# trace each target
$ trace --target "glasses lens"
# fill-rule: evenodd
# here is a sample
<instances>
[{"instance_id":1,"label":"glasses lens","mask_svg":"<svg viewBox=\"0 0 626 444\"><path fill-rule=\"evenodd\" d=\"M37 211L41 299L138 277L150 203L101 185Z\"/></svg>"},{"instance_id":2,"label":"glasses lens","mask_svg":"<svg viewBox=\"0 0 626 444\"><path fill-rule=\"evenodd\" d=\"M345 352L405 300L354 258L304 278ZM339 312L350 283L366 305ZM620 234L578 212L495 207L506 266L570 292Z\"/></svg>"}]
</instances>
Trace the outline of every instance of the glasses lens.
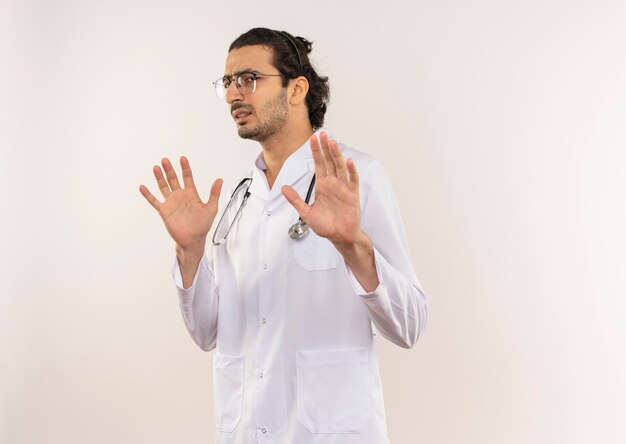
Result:
<instances>
[{"instance_id":1,"label":"glasses lens","mask_svg":"<svg viewBox=\"0 0 626 444\"><path fill-rule=\"evenodd\" d=\"M221 100L225 98L225 87L223 79L219 79L214 82L213 83L214 89L217 97Z\"/></svg>"},{"instance_id":2,"label":"glasses lens","mask_svg":"<svg viewBox=\"0 0 626 444\"><path fill-rule=\"evenodd\" d=\"M237 85L242 95L243 94L250 94L255 91L256 79L256 75L253 73L241 73L237 78Z\"/></svg>"},{"instance_id":3,"label":"glasses lens","mask_svg":"<svg viewBox=\"0 0 626 444\"><path fill-rule=\"evenodd\" d=\"M242 210L246 200L249 186L251 182L251 178L242 182L233 193L230 200L219 221L213 236L213 242L216 246L222 244L236 222Z\"/></svg>"},{"instance_id":4,"label":"glasses lens","mask_svg":"<svg viewBox=\"0 0 626 444\"><path fill-rule=\"evenodd\" d=\"M255 73L245 72L238 75L235 79L235 83L237 88L241 94L250 94L254 93L256 85L256 80L257 78ZM217 96L220 100L224 100L226 96L226 91L232 82L232 77L226 77L226 76L213 82L214 89Z\"/></svg>"}]
</instances>

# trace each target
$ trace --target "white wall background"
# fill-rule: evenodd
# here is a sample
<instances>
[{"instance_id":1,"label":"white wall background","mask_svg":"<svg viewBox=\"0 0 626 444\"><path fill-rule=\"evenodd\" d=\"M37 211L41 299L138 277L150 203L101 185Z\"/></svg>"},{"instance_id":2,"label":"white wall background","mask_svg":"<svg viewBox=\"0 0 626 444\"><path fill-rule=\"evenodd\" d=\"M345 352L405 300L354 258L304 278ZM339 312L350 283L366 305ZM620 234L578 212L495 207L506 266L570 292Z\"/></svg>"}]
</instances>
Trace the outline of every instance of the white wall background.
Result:
<instances>
[{"instance_id":1,"label":"white wall background","mask_svg":"<svg viewBox=\"0 0 626 444\"><path fill-rule=\"evenodd\" d=\"M174 249L159 219L136 189L141 182L155 188L150 168L163 156L188 155L205 196L215 176L233 180L248 168L259 147L238 139L226 108L215 99L209 83L222 74L228 44L243 31L260 24L312 38L318 68L332 78L332 101L326 123L342 141L381 158L391 173L403 213L418 276L430 297L431 318L426 334L412 351L401 350L383 341L379 343L391 440L395 444L626 443L626 233L626 1L592 0L338 2L250 1L230 2L142 0L4 0L0 12L0 440L1 444L206 443L213 442L211 356L195 347L183 326L169 274Z\"/></svg>"}]
</instances>

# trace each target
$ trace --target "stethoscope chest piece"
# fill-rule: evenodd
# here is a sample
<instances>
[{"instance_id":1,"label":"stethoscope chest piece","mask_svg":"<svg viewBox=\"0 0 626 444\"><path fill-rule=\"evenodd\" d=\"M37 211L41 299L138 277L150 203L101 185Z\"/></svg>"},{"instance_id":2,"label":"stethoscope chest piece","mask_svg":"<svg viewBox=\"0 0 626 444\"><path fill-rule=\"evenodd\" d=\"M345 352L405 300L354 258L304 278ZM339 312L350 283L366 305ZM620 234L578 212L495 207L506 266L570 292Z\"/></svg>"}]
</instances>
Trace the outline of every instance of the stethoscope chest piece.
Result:
<instances>
[{"instance_id":1,"label":"stethoscope chest piece","mask_svg":"<svg viewBox=\"0 0 626 444\"><path fill-rule=\"evenodd\" d=\"M291 226L288 231L290 238L295 239L299 239L305 236L308 232L309 228L307 224L301 219L299 219L296 223Z\"/></svg>"},{"instance_id":2,"label":"stethoscope chest piece","mask_svg":"<svg viewBox=\"0 0 626 444\"><path fill-rule=\"evenodd\" d=\"M298 221L289 228L288 233L291 238L296 240L304 237L307 233L309 229L308 225L299 217ZM316 177L314 173L309 185L305 200L305 204L310 204L309 203L315 182Z\"/></svg>"}]
</instances>

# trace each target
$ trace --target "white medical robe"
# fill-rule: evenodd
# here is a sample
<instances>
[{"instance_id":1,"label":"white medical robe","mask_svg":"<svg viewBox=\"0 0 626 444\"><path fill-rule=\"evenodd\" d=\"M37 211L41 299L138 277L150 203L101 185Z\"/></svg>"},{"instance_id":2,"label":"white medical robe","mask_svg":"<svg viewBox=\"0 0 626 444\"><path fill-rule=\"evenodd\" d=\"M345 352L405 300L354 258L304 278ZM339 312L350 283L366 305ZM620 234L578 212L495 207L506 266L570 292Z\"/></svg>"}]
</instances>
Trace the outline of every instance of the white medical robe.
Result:
<instances>
[{"instance_id":1,"label":"white medical robe","mask_svg":"<svg viewBox=\"0 0 626 444\"><path fill-rule=\"evenodd\" d=\"M173 271L185 324L196 343L204 350L214 350L214 396L218 443L327 444L388 444L381 382L373 341L375 331L401 347L412 347L425 326L427 315L426 297L413 270L401 218L388 176L379 162L370 156L340 144L344 158L352 157L360 176L361 229L371 237L380 285L372 293L366 293L347 267L342 257L330 242L311 231L301 240L290 239L288 228L298 220L298 214L280 192L282 185L292 185L304 199L314 171L312 155L308 141L288 158L270 191L264 172L265 164L261 153L252 172L251 195L224 245L208 247L191 287L184 290L176 260Z\"/></svg>"}]
</instances>

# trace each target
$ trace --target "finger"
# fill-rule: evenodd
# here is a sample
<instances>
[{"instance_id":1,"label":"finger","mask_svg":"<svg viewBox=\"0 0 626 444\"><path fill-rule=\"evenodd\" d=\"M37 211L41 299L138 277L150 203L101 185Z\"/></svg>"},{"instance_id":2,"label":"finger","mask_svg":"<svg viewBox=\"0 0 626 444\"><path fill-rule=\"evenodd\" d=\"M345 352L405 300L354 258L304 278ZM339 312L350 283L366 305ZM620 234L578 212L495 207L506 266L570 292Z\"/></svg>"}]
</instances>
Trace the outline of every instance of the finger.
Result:
<instances>
[{"instance_id":1,"label":"finger","mask_svg":"<svg viewBox=\"0 0 626 444\"><path fill-rule=\"evenodd\" d=\"M217 211L219 199L223 183L222 179L218 179L214 181L211 187L209 198L206 205L213 206L216 211Z\"/></svg>"},{"instance_id":2,"label":"finger","mask_svg":"<svg viewBox=\"0 0 626 444\"><path fill-rule=\"evenodd\" d=\"M318 178L327 176L326 166L319 141L315 133L310 139L310 143L311 151L313 156L315 169L315 173Z\"/></svg>"},{"instance_id":3,"label":"finger","mask_svg":"<svg viewBox=\"0 0 626 444\"><path fill-rule=\"evenodd\" d=\"M150 205L158 211L160 210L161 204L144 185L140 185L139 190L140 192L144 197L150 204Z\"/></svg>"},{"instance_id":4,"label":"finger","mask_svg":"<svg viewBox=\"0 0 626 444\"><path fill-rule=\"evenodd\" d=\"M346 162L346 166L349 177L349 182L350 188L354 191L358 193L359 189L359 176L356 167L352 158L348 158Z\"/></svg>"},{"instance_id":5,"label":"finger","mask_svg":"<svg viewBox=\"0 0 626 444\"><path fill-rule=\"evenodd\" d=\"M337 177L337 172L335 164L333 160L333 157L330 150L328 135L325 131L320 134L320 140L322 151L325 161L327 173L328 176L332 176Z\"/></svg>"},{"instance_id":6,"label":"finger","mask_svg":"<svg viewBox=\"0 0 626 444\"><path fill-rule=\"evenodd\" d=\"M170 195L171 191L167 182L164 177L162 170L160 166L154 166L153 171L155 177L157 181L158 186L164 198L166 198Z\"/></svg>"},{"instance_id":7,"label":"finger","mask_svg":"<svg viewBox=\"0 0 626 444\"><path fill-rule=\"evenodd\" d=\"M181 188L175 171L168 158L163 158L161 163L163 167L170 187L172 192L180 189Z\"/></svg>"},{"instance_id":8,"label":"finger","mask_svg":"<svg viewBox=\"0 0 626 444\"><path fill-rule=\"evenodd\" d=\"M310 206L304 202L298 193L290 186L284 185L281 189L282 193L288 201L296 210L299 214L301 218L305 221L309 211L310 211Z\"/></svg>"},{"instance_id":9,"label":"finger","mask_svg":"<svg viewBox=\"0 0 626 444\"><path fill-rule=\"evenodd\" d=\"M195 184L193 178L192 171L188 159L184 156L180 156L180 162L181 168L183 181L185 188L195 188Z\"/></svg>"},{"instance_id":10,"label":"finger","mask_svg":"<svg viewBox=\"0 0 626 444\"><path fill-rule=\"evenodd\" d=\"M337 177L341 180L347 182L349 181L349 174L347 169L346 162L336 141L332 140L329 143L329 147L333 162L335 166Z\"/></svg>"}]
</instances>

